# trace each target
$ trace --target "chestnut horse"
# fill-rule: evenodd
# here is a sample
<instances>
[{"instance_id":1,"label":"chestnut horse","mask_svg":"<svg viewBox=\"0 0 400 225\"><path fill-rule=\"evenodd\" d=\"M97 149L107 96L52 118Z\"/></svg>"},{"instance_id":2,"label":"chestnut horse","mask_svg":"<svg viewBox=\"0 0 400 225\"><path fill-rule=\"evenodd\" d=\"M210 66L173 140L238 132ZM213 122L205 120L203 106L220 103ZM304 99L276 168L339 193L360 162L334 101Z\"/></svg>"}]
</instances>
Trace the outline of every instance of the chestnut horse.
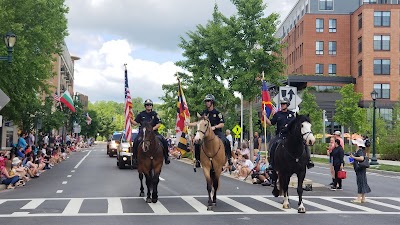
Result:
<instances>
[{"instance_id":1,"label":"chestnut horse","mask_svg":"<svg viewBox=\"0 0 400 225\"><path fill-rule=\"evenodd\" d=\"M150 122L144 124L139 134L141 138L138 148L138 168L139 178L141 183L140 192L140 197L144 197L143 176L147 177L146 178L147 194L146 203L152 203L150 202L156 203L158 200L158 188L159 178L163 164L164 159L163 156L163 147L161 142L156 136L153 130L152 123Z\"/></svg>"},{"instance_id":2,"label":"chestnut horse","mask_svg":"<svg viewBox=\"0 0 400 225\"><path fill-rule=\"evenodd\" d=\"M225 150L224 145L220 138L212 131L210 122L207 115L199 116L201 115L197 114L200 120L197 125L197 130L194 142L201 145L200 150L200 160L203 170L203 171L207 184L208 198L209 196L207 210L212 210L215 205L216 207L216 195L219 185L219 181L223 166L227 163L227 159L225 155Z\"/></svg>"}]
</instances>

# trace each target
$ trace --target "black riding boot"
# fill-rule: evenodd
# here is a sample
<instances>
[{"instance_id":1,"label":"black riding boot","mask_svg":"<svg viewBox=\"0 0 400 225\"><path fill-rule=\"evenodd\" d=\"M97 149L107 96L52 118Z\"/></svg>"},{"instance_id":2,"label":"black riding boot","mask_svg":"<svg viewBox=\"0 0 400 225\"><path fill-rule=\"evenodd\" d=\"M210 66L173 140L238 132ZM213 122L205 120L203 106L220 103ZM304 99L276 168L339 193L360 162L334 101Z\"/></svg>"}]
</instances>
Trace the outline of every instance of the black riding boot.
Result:
<instances>
[{"instance_id":1,"label":"black riding boot","mask_svg":"<svg viewBox=\"0 0 400 225\"><path fill-rule=\"evenodd\" d=\"M273 143L270 148L269 151L269 163L268 170L274 170L274 160L275 152L278 142L278 140L274 142Z\"/></svg>"},{"instance_id":2,"label":"black riding boot","mask_svg":"<svg viewBox=\"0 0 400 225\"><path fill-rule=\"evenodd\" d=\"M196 161L195 164L196 168L200 168L200 146L199 144L195 144L195 157Z\"/></svg>"},{"instance_id":3,"label":"black riding boot","mask_svg":"<svg viewBox=\"0 0 400 225\"><path fill-rule=\"evenodd\" d=\"M165 164L169 164L170 162L168 148L168 144L165 138L161 135L157 135L157 136L160 140L163 146L163 155L165 160Z\"/></svg>"},{"instance_id":4,"label":"black riding boot","mask_svg":"<svg viewBox=\"0 0 400 225\"><path fill-rule=\"evenodd\" d=\"M133 145L133 159L136 163L138 159L138 147L140 142L140 138L138 137L134 140Z\"/></svg>"},{"instance_id":5,"label":"black riding boot","mask_svg":"<svg viewBox=\"0 0 400 225\"><path fill-rule=\"evenodd\" d=\"M307 164L307 168L310 169L314 167L314 164L311 159L311 154L309 149L307 145L305 145L305 150L307 155L309 159L308 163Z\"/></svg>"},{"instance_id":6,"label":"black riding boot","mask_svg":"<svg viewBox=\"0 0 400 225\"><path fill-rule=\"evenodd\" d=\"M233 165L231 158L231 149L229 140L227 144L226 140L224 143L225 151L226 156L228 160L228 165L231 166Z\"/></svg>"}]
</instances>

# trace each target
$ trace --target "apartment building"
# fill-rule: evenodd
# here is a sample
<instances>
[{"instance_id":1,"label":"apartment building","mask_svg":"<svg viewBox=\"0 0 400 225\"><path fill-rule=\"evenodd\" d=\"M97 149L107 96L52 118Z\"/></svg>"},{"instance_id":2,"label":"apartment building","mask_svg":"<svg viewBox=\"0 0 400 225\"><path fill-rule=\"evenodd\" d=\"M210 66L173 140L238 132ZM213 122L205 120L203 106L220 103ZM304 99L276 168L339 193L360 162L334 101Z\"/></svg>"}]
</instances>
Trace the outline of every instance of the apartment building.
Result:
<instances>
[{"instance_id":1,"label":"apartment building","mask_svg":"<svg viewBox=\"0 0 400 225\"><path fill-rule=\"evenodd\" d=\"M283 54L287 66L285 74L288 78L288 85L297 86L300 90L306 87L314 87L319 106L327 111L327 116L332 125L327 128L332 130L336 129L332 120L335 110L335 100L341 99L337 91L342 86L349 83L355 83L355 90L363 95L360 105L368 108L372 102L370 93L374 90L378 92L378 98L376 102L380 115L388 121L392 121L392 107L399 99L400 79L399 75L400 53L400 0L299 0L288 15L282 22L275 35L285 44Z\"/></svg>"}]
</instances>

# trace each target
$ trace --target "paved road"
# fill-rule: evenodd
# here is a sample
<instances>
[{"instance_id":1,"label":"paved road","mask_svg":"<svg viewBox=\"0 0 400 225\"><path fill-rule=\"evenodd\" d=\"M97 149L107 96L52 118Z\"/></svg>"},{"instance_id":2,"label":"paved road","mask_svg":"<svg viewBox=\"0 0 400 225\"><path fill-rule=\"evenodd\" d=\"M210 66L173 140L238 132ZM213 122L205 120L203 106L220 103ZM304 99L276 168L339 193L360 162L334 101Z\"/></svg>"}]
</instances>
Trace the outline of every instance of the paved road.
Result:
<instances>
[{"instance_id":1,"label":"paved road","mask_svg":"<svg viewBox=\"0 0 400 225\"><path fill-rule=\"evenodd\" d=\"M66 161L49 171L43 173L41 177L28 183L26 187L13 190L0 192L0 224L142 224L252 224L256 223L297 224L315 223L334 224L350 224L356 216L358 223L366 224L396 224L400 216L400 197L395 190L399 187L400 179L399 174L374 172L368 175L369 182L373 191L370 195L369 202L362 205L355 205L348 201L356 194L355 176L352 171L348 171L348 178L345 182L343 191L330 191L327 186L314 187L313 192L305 192L305 205L307 209L307 215L298 215L296 211L297 201L295 190L291 188L291 204L293 209L285 210L281 209L281 199L271 197L271 188L254 185L226 177L222 177L217 208L212 212L207 212L205 205L207 201L204 177L200 171L194 174L191 165L178 161L173 161L170 165L164 166L159 187L160 201L156 204L146 204L143 198L137 197L139 193L138 176L136 170L118 170L115 158L109 158L104 151L106 145L98 145L83 152L75 153ZM307 177L317 183L324 184L329 182L328 168L321 165L309 171Z\"/></svg>"}]
</instances>

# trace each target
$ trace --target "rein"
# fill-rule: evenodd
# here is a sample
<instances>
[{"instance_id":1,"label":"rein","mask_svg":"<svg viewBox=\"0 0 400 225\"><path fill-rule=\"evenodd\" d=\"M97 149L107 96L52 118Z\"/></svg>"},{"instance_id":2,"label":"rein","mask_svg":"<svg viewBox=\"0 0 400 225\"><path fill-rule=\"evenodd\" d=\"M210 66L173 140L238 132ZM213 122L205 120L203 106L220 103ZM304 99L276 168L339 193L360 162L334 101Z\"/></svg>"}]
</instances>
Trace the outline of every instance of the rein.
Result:
<instances>
[{"instance_id":1,"label":"rein","mask_svg":"<svg viewBox=\"0 0 400 225\"><path fill-rule=\"evenodd\" d=\"M295 135L293 133L289 131L288 133L296 139L302 140L302 144L305 145L306 145L306 141L308 138L311 133L312 135L312 131L304 132L306 133L301 133L301 137L295 137ZM291 154L288 150L288 148L286 151L290 157L296 161L296 163L298 163L300 158L304 155L305 151L305 147L303 146L302 154L300 156L296 157ZM307 136L304 140L304 136L307 135ZM296 127L297 129L297 126Z\"/></svg>"},{"instance_id":2,"label":"rein","mask_svg":"<svg viewBox=\"0 0 400 225\"><path fill-rule=\"evenodd\" d=\"M152 140L145 140L146 136L145 133L146 129L144 127L143 132L144 130L143 136L143 140L141 141L142 147L142 152L145 153L149 152L146 150L145 149L145 142L149 142L149 150L153 149L151 147L151 146L153 142ZM153 155L157 153L157 149L156 149L157 145L154 149L155 149L155 151L148 154L151 154L149 155L146 154L146 157L148 157L152 160L154 159ZM156 140L157 138L154 133L154 138L156 146L157 144L157 140Z\"/></svg>"},{"instance_id":3,"label":"rein","mask_svg":"<svg viewBox=\"0 0 400 225\"><path fill-rule=\"evenodd\" d=\"M214 155L210 157L206 152L204 149L204 147L205 143L204 142L201 146L201 148L203 152L206 156L211 162L211 169L214 170L213 166L213 162L212 160L219 152L221 148L221 146L222 140L221 142L220 140L218 149ZM206 134L210 126L208 125L210 125L210 121L207 119L203 119L208 122L207 123L206 130L204 132L200 130L197 130L197 132L199 132L203 134L204 135L204 139L206 138ZM217 135L214 134L214 136L211 140L210 138L209 141L213 141Z\"/></svg>"}]
</instances>

